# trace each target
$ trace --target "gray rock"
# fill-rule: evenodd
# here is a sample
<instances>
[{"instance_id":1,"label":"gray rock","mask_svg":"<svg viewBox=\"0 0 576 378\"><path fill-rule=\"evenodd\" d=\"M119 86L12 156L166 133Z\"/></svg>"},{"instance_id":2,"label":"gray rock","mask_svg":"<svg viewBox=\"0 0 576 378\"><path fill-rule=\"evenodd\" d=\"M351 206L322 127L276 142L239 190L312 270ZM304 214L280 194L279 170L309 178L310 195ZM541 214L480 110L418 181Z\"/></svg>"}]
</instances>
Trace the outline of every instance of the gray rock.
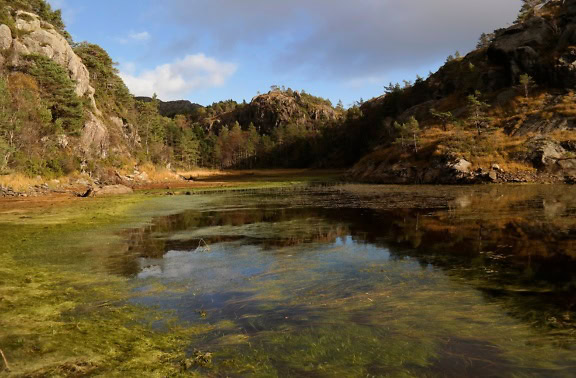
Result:
<instances>
[{"instance_id":1,"label":"gray rock","mask_svg":"<svg viewBox=\"0 0 576 378\"><path fill-rule=\"evenodd\" d=\"M562 168L564 170L575 170L576 172L576 159L572 158L570 159L562 159L557 161L558 166Z\"/></svg>"},{"instance_id":2,"label":"gray rock","mask_svg":"<svg viewBox=\"0 0 576 378\"><path fill-rule=\"evenodd\" d=\"M563 158L566 152L562 146L552 140L545 138L536 138L528 142L529 154L529 160L531 161L535 168L542 169L550 168L556 164L558 160Z\"/></svg>"},{"instance_id":3,"label":"gray rock","mask_svg":"<svg viewBox=\"0 0 576 378\"><path fill-rule=\"evenodd\" d=\"M39 17L35 14L30 12L18 11L16 15L16 29L23 32L17 39L15 43L16 52L20 55L34 53L43 55L53 60L57 63L67 68L70 76L76 83L76 93L80 96L86 95L93 102L95 89L90 86L90 75L88 70L81 60L75 53L66 39L51 25L41 21Z\"/></svg>"},{"instance_id":4,"label":"gray rock","mask_svg":"<svg viewBox=\"0 0 576 378\"><path fill-rule=\"evenodd\" d=\"M129 194L133 193L133 189L123 185L108 185L110 186L105 186L94 190L94 195L98 196L107 195L118 195Z\"/></svg>"},{"instance_id":5,"label":"gray rock","mask_svg":"<svg viewBox=\"0 0 576 378\"><path fill-rule=\"evenodd\" d=\"M149 182L149 177L147 173L146 172L142 172L135 176L135 179L142 182Z\"/></svg>"},{"instance_id":6,"label":"gray rock","mask_svg":"<svg viewBox=\"0 0 576 378\"><path fill-rule=\"evenodd\" d=\"M489 181L493 182L497 182L498 180L498 176L496 171L493 170L488 173L488 177Z\"/></svg>"},{"instance_id":7,"label":"gray rock","mask_svg":"<svg viewBox=\"0 0 576 378\"><path fill-rule=\"evenodd\" d=\"M64 134L59 134L61 135L57 135L57 142L59 147L63 149L67 148L69 144L69 137Z\"/></svg>"},{"instance_id":8,"label":"gray rock","mask_svg":"<svg viewBox=\"0 0 576 378\"><path fill-rule=\"evenodd\" d=\"M7 25L0 25L0 51L4 51L10 49L12 46L13 41L12 37L12 33L10 29Z\"/></svg>"},{"instance_id":9,"label":"gray rock","mask_svg":"<svg viewBox=\"0 0 576 378\"><path fill-rule=\"evenodd\" d=\"M94 155L100 158L106 158L108 155L108 149L110 144L109 137L109 133L107 128L100 118L98 118L95 114L90 112L88 115L88 119L85 124L81 138L81 148L88 154L92 153Z\"/></svg>"},{"instance_id":10,"label":"gray rock","mask_svg":"<svg viewBox=\"0 0 576 378\"><path fill-rule=\"evenodd\" d=\"M457 172L462 174L466 174L470 173L471 168L472 164L466 160L462 158L460 158L455 162L451 164L449 164L449 167Z\"/></svg>"}]
</instances>

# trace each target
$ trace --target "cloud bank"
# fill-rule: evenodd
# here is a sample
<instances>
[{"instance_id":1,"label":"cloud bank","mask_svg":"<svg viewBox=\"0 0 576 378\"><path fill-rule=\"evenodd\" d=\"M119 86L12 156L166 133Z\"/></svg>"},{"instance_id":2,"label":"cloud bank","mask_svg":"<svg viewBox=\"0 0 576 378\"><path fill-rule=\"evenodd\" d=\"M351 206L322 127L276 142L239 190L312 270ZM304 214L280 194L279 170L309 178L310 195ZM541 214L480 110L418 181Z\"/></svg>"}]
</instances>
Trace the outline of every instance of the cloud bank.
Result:
<instances>
[{"instance_id":1,"label":"cloud bank","mask_svg":"<svg viewBox=\"0 0 576 378\"><path fill-rule=\"evenodd\" d=\"M246 48L263 48L270 51L270 64L281 70L299 70L315 76L320 75L349 80L355 78L370 77L394 70L412 70L443 59L457 49L468 50L472 48L482 32L490 32L511 22L520 7L520 0L295 0L168 0L158 11L190 33L181 39L195 41L200 38L211 40L221 51L230 52Z\"/></svg>"},{"instance_id":2,"label":"cloud bank","mask_svg":"<svg viewBox=\"0 0 576 378\"><path fill-rule=\"evenodd\" d=\"M135 73L133 64L126 65L120 75L133 94L137 96L151 96L155 93L163 100L176 100L184 98L191 92L195 90L216 87L224 85L228 78L236 72L237 66L232 63L221 62L202 54L196 54L187 56L171 63L161 65L153 69Z\"/></svg>"}]
</instances>

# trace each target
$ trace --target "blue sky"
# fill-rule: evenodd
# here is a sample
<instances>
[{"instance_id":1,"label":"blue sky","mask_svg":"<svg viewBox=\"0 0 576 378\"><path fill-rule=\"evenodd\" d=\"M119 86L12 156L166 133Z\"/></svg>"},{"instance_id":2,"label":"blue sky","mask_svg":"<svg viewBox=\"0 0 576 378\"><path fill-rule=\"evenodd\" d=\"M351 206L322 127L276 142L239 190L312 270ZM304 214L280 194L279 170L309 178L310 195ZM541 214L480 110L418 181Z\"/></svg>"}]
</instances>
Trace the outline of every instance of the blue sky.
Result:
<instances>
[{"instance_id":1,"label":"blue sky","mask_svg":"<svg viewBox=\"0 0 576 378\"><path fill-rule=\"evenodd\" d=\"M512 23L520 6L520 0L192 0L49 0L53 6L62 9L67 26L75 41L88 41L103 46L118 64L123 78L134 94L151 96L155 91L162 100L187 99L205 105L224 99L249 100L259 92L267 92L271 85L282 85L331 99L335 103L341 99L346 106L362 98L367 99L380 95L387 83L414 79L417 74L424 76L438 68L448 55L458 50L464 54L474 47L480 34Z\"/></svg>"}]
</instances>

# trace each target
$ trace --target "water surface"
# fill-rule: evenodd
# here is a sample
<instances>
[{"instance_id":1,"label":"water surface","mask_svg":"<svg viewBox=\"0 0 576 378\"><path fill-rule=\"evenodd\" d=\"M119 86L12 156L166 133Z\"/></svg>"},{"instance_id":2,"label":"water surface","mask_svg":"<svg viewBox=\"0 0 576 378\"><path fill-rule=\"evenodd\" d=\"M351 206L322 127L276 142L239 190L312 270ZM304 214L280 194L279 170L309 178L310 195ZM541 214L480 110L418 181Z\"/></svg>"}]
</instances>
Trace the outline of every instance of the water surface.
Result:
<instances>
[{"instance_id":1,"label":"water surface","mask_svg":"<svg viewBox=\"0 0 576 378\"><path fill-rule=\"evenodd\" d=\"M213 353L212 365L190 368L204 374L218 376L481 376L575 376L576 370L576 189L564 186L406 187L349 186L218 194L175 198L161 206L170 208L170 215L156 217L149 225L120 232L124 247L108 256L104 265L111 273L131 278L137 286L133 303L170 311L185 324L205 324L205 330L190 340L189 355L197 351ZM164 327L161 320L154 327Z\"/></svg>"}]
</instances>

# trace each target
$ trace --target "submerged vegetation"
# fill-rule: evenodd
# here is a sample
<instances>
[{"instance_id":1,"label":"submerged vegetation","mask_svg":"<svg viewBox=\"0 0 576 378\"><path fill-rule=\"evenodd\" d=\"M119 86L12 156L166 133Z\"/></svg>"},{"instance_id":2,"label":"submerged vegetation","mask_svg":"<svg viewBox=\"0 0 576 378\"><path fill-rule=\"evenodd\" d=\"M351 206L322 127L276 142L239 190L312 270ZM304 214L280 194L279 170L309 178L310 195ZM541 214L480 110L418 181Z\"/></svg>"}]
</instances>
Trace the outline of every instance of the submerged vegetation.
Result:
<instances>
[{"instance_id":1,"label":"submerged vegetation","mask_svg":"<svg viewBox=\"0 0 576 378\"><path fill-rule=\"evenodd\" d=\"M560 187L476 188L389 188L384 192L368 186L351 185L278 191L233 192L198 196L147 196L143 194L107 199L28 203L29 208L2 208L0 287L0 346L14 375L38 376L107 375L303 375L316 374L361 376L387 374L413 376L448 374L462 376L472 372L565 376L573 368L574 323L572 270L565 268L574 264L569 235L574 226L574 197L569 189ZM208 244L210 252L197 249Z\"/></svg>"},{"instance_id":2,"label":"submerged vegetation","mask_svg":"<svg viewBox=\"0 0 576 378\"><path fill-rule=\"evenodd\" d=\"M147 372L174 375L181 371L180 363L185 359L184 350L190 336L194 331L175 326L169 328L171 332L153 330L149 325L159 317L170 316L157 313L153 318L150 313L127 303L130 293L130 285L126 280L106 274L98 269L100 261L96 250L83 257L77 255L79 243L91 249L86 240L109 241L113 246L116 238L101 230L127 221L129 210L141 202L142 198L120 198L114 201L95 201L91 203L69 203L64 207L43 202L40 209L27 212L28 216L13 216L4 213L0 233L3 243L0 249L0 304L1 320L0 345L14 374L29 376L58 376L115 373L120 375Z\"/></svg>"}]
</instances>

